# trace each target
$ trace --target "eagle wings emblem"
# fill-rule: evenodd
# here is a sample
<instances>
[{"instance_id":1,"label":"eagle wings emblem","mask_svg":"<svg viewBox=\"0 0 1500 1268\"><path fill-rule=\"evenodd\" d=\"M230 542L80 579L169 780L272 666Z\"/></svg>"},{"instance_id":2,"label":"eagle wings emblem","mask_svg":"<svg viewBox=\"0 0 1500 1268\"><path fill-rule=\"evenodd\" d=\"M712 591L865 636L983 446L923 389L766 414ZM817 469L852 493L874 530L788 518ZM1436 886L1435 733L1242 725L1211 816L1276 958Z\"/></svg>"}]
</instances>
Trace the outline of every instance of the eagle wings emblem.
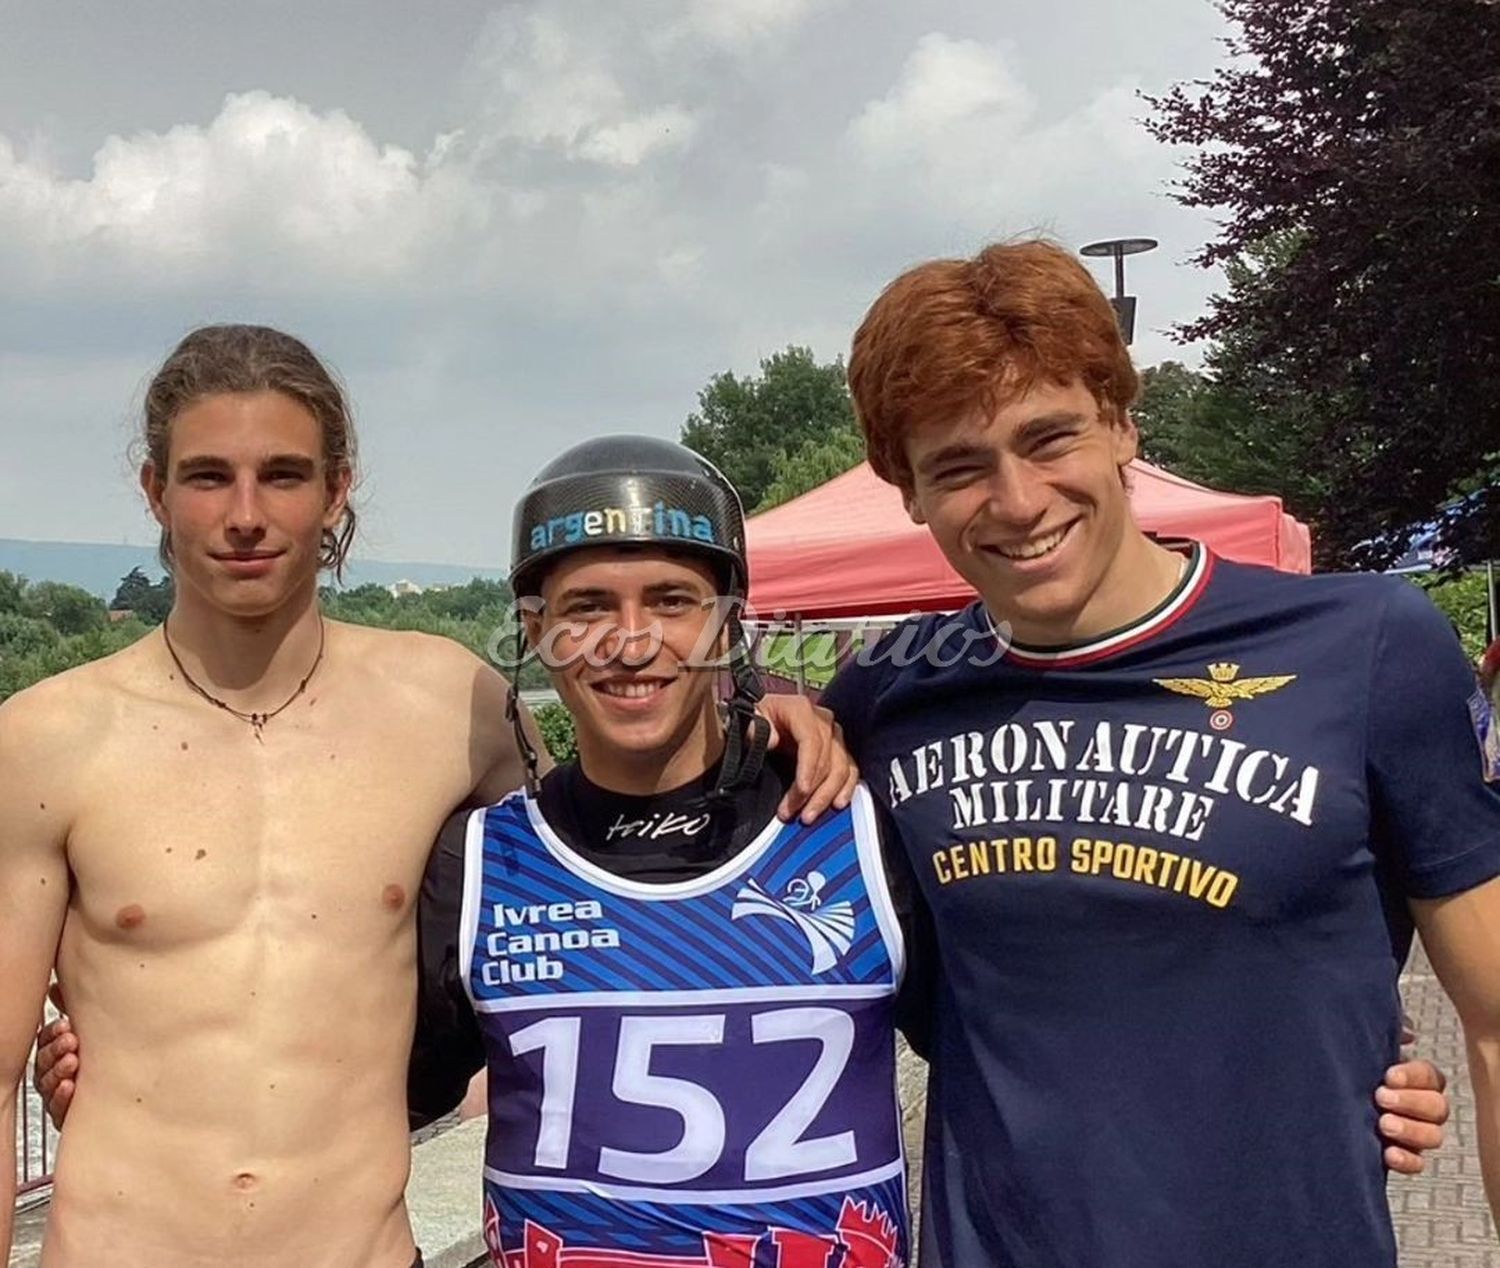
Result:
<instances>
[{"instance_id":1,"label":"eagle wings emblem","mask_svg":"<svg viewBox=\"0 0 1500 1268\"><path fill-rule=\"evenodd\" d=\"M1155 684L1175 693L1201 699L1208 708L1216 710L1228 709L1236 702L1250 699L1278 690L1295 680L1295 674L1239 678L1240 665L1228 662L1217 662L1207 666L1209 677L1205 679L1187 678L1154 679Z\"/></svg>"}]
</instances>

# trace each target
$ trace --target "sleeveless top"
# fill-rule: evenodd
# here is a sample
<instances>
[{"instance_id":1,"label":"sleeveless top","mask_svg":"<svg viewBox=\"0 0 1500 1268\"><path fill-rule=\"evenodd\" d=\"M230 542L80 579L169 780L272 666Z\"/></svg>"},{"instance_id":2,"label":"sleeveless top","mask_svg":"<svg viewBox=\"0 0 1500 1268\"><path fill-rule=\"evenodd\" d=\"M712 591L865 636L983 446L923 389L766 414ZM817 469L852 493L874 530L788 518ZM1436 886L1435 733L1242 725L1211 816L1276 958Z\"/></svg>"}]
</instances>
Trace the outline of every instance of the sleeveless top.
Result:
<instances>
[{"instance_id":1,"label":"sleeveless top","mask_svg":"<svg viewBox=\"0 0 1500 1268\"><path fill-rule=\"evenodd\" d=\"M489 1073L490 1119L485 1161L485 1235L494 1262L504 1268L897 1268L907 1262L904 1166L895 1084L892 1007L904 953L882 866L872 803L862 786L848 811L827 813L811 826L773 821L745 848L716 870L690 881L650 884L611 875L566 846L523 792L470 816L466 840L461 972L482 1031Z\"/></svg>"}]
</instances>

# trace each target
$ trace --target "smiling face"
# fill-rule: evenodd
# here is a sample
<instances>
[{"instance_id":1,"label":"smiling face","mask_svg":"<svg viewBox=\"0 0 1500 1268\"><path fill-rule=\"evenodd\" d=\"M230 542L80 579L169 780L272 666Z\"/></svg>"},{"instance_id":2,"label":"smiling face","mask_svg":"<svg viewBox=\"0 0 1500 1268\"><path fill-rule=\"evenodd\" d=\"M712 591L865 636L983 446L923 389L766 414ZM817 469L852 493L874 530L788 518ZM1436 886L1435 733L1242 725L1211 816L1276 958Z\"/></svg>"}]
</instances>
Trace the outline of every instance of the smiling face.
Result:
<instances>
[{"instance_id":1,"label":"smiling face","mask_svg":"<svg viewBox=\"0 0 1500 1268\"><path fill-rule=\"evenodd\" d=\"M347 471L330 479L323 459L320 426L306 407L280 392L210 394L192 403L172 419L165 471L148 461L140 476L154 515L170 538L176 586L189 602L198 597L219 611L242 617L264 617L316 585L322 540L343 516L349 481Z\"/></svg>"},{"instance_id":2,"label":"smiling face","mask_svg":"<svg viewBox=\"0 0 1500 1268\"><path fill-rule=\"evenodd\" d=\"M712 568L696 558L640 549L601 547L569 552L551 567L541 584L542 611L528 616L527 633L575 722L582 765L592 781L620 791L648 793L688 782L713 764L723 740L718 713L717 671L703 666L723 644L715 600L720 589Z\"/></svg>"},{"instance_id":3,"label":"smiling face","mask_svg":"<svg viewBox=\"0 0 1500 1268\"><path fill-rule=\"evenodd\" d=\"M1136 455L1137 433L1128 416L1104 415L1088 389L1076 382L1065 387L1044 383L994 410L951 425L933 425L912 430L904 444L913 479L906 501L913 520L927 525L948 561L983 597L992 614L1010 623L1015 638L1025 643L1056 644L1092 636L1133 619L1135 580L1150 588L1154 581L1133 575L1150 556L1131 517L1120 469Z\"/></svg>"}]
</instances>

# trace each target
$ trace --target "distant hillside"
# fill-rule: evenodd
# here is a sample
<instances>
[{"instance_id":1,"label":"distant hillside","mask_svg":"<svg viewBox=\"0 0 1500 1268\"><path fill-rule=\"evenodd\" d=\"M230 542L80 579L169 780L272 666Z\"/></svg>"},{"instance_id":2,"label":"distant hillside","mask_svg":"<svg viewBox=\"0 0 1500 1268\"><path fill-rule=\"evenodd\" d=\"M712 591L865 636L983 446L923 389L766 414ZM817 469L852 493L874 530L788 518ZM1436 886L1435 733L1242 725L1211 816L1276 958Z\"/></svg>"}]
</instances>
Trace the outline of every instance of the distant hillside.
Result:
<instances>
[{"instance_id":1,"label":"distant hillside","mask_svg":"<svg viewBox=\"0 0 1500 1268\"><path fill-rule=\"evenodd\" d=\"M154 580L162 575L153 548L122 545L42 542L0 538L0 570L21 575L32 581L50 580L78 586L107 600L112 598L121 578L135 567L140 567ZM345 570L345 588L368 584L387 586L403 579L424 586L462 584L476 576L488 579L504 579L504 570L419 562L386 562L355 558Z\"/></svg>"}]
</instances>

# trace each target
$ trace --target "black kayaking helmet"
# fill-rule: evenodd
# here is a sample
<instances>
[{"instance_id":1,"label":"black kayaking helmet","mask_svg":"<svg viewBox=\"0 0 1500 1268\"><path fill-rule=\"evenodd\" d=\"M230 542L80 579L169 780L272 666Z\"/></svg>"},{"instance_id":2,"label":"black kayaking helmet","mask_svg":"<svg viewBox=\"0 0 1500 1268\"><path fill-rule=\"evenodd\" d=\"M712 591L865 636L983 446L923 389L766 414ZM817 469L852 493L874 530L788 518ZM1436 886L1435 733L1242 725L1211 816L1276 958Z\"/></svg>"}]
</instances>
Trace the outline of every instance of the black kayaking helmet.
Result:
<instances>
[{"instance_id":1,"label":"black kayaking helmet","mask_svg":"<svg viewBox=\"0 0 1500 1268\"><path fill-rule=\"evenodd\" d=\"M636 545L700 556L713 567L728 605L729 669L733 687L727 706L725 750L718 783L710 796L716 804L725 805L734 792L758 778L769 736L769 723L754 711L764 689L751 659L739 612L748 592L748 564L742 503L735 488L711 462L678 443L640 435L614 435L587 441L565 452L540 471L517 503L513 523L510 583L517 600L537 596L550 565L566 554L595 546ZM536 783L536 753L520 725L516 691L512 686L509 709L532 789Z\"/></svg>"}]
</instances>

